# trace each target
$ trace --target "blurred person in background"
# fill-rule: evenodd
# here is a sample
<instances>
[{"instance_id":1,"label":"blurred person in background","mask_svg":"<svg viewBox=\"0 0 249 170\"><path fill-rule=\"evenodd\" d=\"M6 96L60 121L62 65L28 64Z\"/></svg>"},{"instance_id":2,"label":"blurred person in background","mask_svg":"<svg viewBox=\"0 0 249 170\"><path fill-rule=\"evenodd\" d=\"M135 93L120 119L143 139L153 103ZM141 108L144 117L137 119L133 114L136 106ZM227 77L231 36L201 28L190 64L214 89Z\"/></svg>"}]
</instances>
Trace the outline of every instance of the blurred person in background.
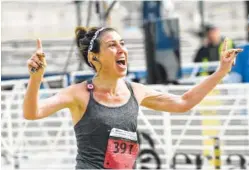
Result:
<instances>
[{"instance_id":1,"label":"blurred person in background","mask_svg":"<svg viewBox=\"0 0 249 170\"><path fill-rule=\"evenodd\" d=\"M213 25L210 24L205 26L205 36L204 45L200 47L194 59L194 62L201 62L203 63L213 61L219 61L221 58L221 54L224 38L221 36L219 28ZM235 46L232 40L230 39L227 40L228 49L235 48ZM213 71L211 72L205 69L208 69L206 68L202 68L207 71L203 71L200 75L209 75L213 73Z\"/></svg>"},{"instance_id":2,"label":"blurred person in background","mask_svg":"<svg viewBox=\"0 0 249 170\"><path fill-rule=\"evenodd\" d=\"M101 169L105 168L112 169L130 169L134 168L136 159L139 152L139 142L137 136L137 118L140 105L155 110L176 113L183 113L189 110L199 103L220 81L231 69L233 63L236 56L236 52L241 52L241 49L235 49L227 50L227 41L225 41L221 54L220 64L216 72L211 75L202 82L180 96L156 91L142 84L126 81L125 77L127 73L128 56L128 52L124 41L115 29L111 28L92 28L88 30L82 27L78 27L75 32L78 48L83 59L96 73L92 79L76 84L74 84L62 90L53 96L39 101L39 90L44 74L46 65L46 59L42 47L41 41L37 39L37 51L27 60L27 64L30 75L29 81L24 99L23 108L24 118L30 120L35 120L47 117L60 110L65 108L69 108L72 118L77 144L76 169Z\"/></svg>"}]
</instances>

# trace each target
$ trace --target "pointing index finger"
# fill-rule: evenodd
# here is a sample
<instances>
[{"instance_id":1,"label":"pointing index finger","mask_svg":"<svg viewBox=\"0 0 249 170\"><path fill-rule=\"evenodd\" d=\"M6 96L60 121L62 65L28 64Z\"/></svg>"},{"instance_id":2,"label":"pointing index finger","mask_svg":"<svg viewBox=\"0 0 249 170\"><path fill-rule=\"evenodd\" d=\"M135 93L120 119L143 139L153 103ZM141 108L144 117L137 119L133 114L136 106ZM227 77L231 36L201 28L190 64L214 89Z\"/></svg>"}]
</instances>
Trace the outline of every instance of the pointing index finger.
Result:
<instances>
[{"instance_id":1,"label":"pointing index finger","mask_svg":"<svg viewBox=\"0 0 249 170\"><path fill-rule=\"evenodd\" d=\"M37 44L37 51L42 52L42 43L40 39L38 38L36 42Z\"/></svg>"},{"instance_id":2,"label":"pointing index finger","mask_svg":"<svg viewBox=\"0 0 249 170\"><path fill-rule=\"evenodd\" d=\"M226 37L223 44L222 52L223 50L223 52L227 51L227 43L228 39Z\"/></svg>"},{"instance_id":3,"label":"pointing index finger","mask_svg":"<svg viewBox=\"0 0 249 170\"><path fill-rule=\"evenodd\" d=\"M235 53L237 53L235 54L239 53L243 51L243 49L238 48L240 49L236 49Z\"/></svg>"}]
</instances>

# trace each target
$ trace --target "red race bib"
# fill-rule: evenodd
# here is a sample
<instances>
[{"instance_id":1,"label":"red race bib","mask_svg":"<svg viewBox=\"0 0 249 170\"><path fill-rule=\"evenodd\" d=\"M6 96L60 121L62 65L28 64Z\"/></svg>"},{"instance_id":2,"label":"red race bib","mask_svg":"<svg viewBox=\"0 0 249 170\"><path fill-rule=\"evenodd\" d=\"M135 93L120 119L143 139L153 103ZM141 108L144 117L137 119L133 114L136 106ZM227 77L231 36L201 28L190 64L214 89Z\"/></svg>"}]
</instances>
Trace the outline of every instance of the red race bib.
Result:
<instances>
[{"instance_id":1,"label":"red race bib","mask_svg":"<svg viewBox=\"0 0 249 170\"><path fill-rule=\"evenodd\" d=\"M126 169L132 169L133 167L139 151L139 145L137 141L137 133L135 132L131 132L119 129L113 128L110 133L107 148L105 155L104 166L105 168Z\"/></svg>"}]
</instances>

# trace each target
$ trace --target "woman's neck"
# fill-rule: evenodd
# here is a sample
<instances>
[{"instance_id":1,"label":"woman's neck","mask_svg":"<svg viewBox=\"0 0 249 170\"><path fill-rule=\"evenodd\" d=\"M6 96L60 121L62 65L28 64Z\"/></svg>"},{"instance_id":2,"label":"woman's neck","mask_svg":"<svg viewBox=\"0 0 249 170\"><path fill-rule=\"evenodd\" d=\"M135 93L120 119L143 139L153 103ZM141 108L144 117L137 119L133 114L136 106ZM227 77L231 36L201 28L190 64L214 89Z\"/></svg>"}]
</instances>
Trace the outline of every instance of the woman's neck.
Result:
<instances>
[{"instance_id":1,"label":"woman's neck","mask_svg":"<svg viewBox=\"0 0 249 170\"><path fill-rule=\"evenodd\" d=\"M121 89L124 84L124 82L123 78L113 78L106 76L102 76L98 75L98 76L93 78L93 82L95 90L110 94L112 96L116 95L120 92L119 89Z\"/></svg>"}]
</instances>

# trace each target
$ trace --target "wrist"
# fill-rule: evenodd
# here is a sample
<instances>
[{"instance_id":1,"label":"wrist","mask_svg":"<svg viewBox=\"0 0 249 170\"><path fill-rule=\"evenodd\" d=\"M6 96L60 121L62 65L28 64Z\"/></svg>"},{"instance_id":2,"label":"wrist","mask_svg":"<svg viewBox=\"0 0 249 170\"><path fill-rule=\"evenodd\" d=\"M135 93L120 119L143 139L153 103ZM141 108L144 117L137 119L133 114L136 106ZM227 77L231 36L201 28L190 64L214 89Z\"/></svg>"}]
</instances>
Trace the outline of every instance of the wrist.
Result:
<instances>
[{"instance_id":1,"label":"wrist","mask_svg":"<svg viewBox=\"0 0 249 170\"><path fill-rule=\"evenodd\" d=\"M41 83L43 79L43 77L34 75L31 75L30 78L31 83L32 82Z\"/></svg>"},{"instance_id":2,"label":"wrist","mask_svg":"<svg viewBox=\"0 0 249 170\"><path fill-rule=\"evenodd\" d=\"M226 76L227 72L221 69L217 69L215 72L216 75L222 78Z\"/></svg>"}]
</instances>

